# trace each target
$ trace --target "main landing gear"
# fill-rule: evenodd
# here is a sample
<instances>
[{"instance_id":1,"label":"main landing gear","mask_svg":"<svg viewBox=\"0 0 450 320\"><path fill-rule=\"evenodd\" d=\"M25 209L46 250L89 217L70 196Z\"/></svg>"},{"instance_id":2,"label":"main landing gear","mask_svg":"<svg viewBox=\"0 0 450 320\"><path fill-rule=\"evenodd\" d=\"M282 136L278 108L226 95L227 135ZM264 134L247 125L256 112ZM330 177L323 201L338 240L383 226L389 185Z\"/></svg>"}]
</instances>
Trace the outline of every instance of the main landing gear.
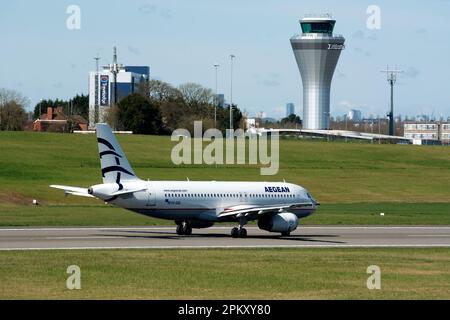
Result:
<instances>
[{"instance_id":1,"label":"main landing gear","mask_svg":"<svg viewBox=\"0 0 450 320\"><path fill-rule=\"evenodd\" d=\"M176 233L179 235L191 235L192 233L192 228L188 222L184 221L178 224L177 223Z\"/></svg>"},{"instance_id":2,"label":"main landing gear","mask_svg":"<svg viewBox=\"0 0 450 320\"><path fill-rule=\"evenodd\" d=\"M231 231L231 236L234 238L246 238L247 236L247 230L244 228L233 227Z\"/></svg>"},{"instance_id":3,"label":"main landing gear","mask_svg":"<svg viewBox=\"0 0 450 320\"><path fill-rule=\"evenodd\" d=\"M241 226L232 228L231 233L232 238L246 238L247 236L247 231L244 227L247 222L247 220L245 219L240 219L240 225Z\"/></svg>"}]
</instances>

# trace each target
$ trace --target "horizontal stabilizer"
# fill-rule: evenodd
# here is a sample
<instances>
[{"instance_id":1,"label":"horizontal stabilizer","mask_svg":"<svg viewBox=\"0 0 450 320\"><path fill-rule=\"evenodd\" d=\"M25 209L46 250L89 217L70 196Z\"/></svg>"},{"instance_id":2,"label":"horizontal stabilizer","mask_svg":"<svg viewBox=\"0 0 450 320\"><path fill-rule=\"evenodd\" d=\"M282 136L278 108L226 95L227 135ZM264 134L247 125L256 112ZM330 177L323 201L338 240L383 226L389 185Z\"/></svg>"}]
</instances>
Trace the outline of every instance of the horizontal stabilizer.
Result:
<instances>
[{"instance_id":1,"label":"horizontal stabilizer","mask_svg":"<svg viewBox=\"0 0 450 320\"><path fill-rule=\"evenodd\" d=\"M67 195L71 195L87 197L94 197L88 193L88 189L86 188L77 187L58 185L50 185L51 188L60 189L60 190L64 190L66 196Z\"/></svg>"}]
</instances>

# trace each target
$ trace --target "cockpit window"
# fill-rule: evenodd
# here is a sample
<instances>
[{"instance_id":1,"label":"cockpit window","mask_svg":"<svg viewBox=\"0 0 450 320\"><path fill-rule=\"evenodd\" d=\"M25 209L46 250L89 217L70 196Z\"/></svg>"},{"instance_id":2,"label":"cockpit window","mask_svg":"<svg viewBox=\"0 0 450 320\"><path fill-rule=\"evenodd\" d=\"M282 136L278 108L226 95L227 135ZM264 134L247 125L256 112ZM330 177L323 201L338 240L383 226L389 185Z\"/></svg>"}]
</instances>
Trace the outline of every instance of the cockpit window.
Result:
<instances>
[{"instance_id":1,"label":"cockpit window","mask_svg":"<svg viewBox=\"0 0 450 320\"><path fill-rule=\"evenodd\" d=\"M308 191L306 194L309 199L314 202L316 202L316 201Z\"/></svg>"}]
</instances>

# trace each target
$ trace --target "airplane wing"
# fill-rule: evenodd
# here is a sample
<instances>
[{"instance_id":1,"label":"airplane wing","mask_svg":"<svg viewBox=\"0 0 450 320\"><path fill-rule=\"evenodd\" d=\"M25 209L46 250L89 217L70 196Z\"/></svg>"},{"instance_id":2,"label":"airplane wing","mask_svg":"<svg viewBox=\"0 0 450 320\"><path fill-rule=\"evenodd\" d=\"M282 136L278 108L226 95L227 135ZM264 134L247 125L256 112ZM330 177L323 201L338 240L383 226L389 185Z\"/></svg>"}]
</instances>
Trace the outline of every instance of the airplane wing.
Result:
<instances>
[{"instance_id":1,"label":"airplane wing","mask_svg":"<svg viewBox=\"0 0 450 320\"><path fill-rule=\"evenodd\" d=\"M50 185L51 188L59 189L64 190L64 193L66 196L70 194L71 195L87 197L91 197L94 198L93 196L88 193L88 189L86 188L77 187L58 185Z\"/></svg>"},{"instance_id":2,"label":"airplane wing","mask_svg":"<svg viewBox=\"0 0 450 320\"><path fill-rule=\"evenodd\" d=\"M261 215L271 213L282 212L285 210L293 209L313 205L309 202L305 202L303 203L297 203L285 205L256 206L236 206L225 208L219 213L219 218L234 216L238 218L239 217L253 215Z\"/></svg>"}]
</instances>

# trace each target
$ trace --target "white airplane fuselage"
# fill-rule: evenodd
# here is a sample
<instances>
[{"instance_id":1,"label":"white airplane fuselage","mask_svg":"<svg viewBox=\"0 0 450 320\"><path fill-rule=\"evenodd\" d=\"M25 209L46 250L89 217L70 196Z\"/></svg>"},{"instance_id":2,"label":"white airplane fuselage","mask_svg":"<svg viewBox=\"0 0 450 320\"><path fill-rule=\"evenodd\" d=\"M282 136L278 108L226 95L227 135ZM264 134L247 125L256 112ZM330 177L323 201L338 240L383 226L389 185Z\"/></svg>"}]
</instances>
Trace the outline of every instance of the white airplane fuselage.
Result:
<instances>
[{"instance_id":1,"label":"white airplane fuselage","mask_svg":"<svg viewBox=\"0 0 450 320\"><path fill-rule=\"evenodd\" d=\"M305 188L294 184L281 182L228 182L206 181L142 181L126 182L122 183L124 190L143 190L112 200L107 199L111 193L118 190L118 185L114 183L110 184L103 194L95 192L97 186L102 189L103 184L92 187L94 196L118 206L138 213L163 219L176 220L203 220L211 222L232 221L232 218L222 218L218 215L229 207L237 208L242 207L287 205L302 202L303 206L288 210L299 218L303 218L313 213L316 209L316 204Z\"/></svg>"}]
</instances>

